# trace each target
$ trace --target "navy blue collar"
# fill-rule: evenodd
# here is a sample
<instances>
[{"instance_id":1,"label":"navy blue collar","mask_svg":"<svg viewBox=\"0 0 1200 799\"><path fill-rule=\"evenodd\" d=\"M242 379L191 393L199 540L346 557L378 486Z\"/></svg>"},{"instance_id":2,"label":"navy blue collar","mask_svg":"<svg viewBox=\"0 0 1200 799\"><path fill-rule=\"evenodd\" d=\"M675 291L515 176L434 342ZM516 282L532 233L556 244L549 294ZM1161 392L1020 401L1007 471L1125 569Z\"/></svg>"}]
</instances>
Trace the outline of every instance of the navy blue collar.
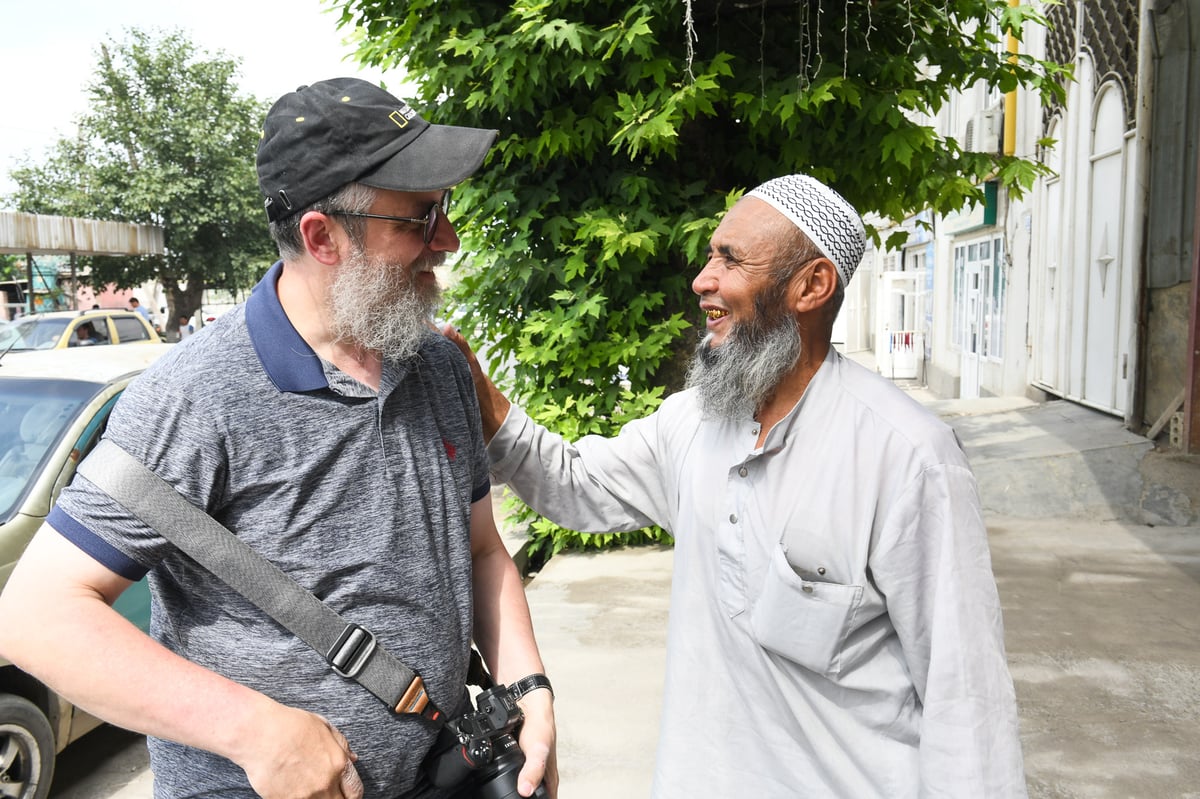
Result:
<instances>
[{"instance_id":1,"label":"navy blue collar","mask_svg":"<svg viewBox=\"0 0 1200 799\"><path fill-rule=\"evenodd\" d=\"M327 388L328 384L320 359L295 329L283 309L278 296L276 284L283 269L283 261L277 261L255 288L246 303L245 316L250 339L265 371L278 390L289 392L304 392Z\"/></svg>"}]
</instances>

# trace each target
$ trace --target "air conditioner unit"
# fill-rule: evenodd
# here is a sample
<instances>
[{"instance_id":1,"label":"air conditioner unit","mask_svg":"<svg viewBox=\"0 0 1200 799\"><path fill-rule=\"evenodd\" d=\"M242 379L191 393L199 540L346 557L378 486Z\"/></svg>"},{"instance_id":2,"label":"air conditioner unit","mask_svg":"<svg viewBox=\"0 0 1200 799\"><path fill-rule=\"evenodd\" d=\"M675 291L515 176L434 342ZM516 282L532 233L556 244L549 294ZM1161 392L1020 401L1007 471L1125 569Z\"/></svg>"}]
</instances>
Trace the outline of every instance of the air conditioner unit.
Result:
<instances>
[{"instance_id":1,"label":"air conditioner unit","mask_svg":"<svg viewBox=\"0 0 1200 799\"><path fill-rule=\"evenodd\" d=\"M1001 109L996 107L977 111L967 123L964 139L963 149L970 152L989 153L994 154L999 152L1001 145L1003 118Z\"/></svg>"}]
</instances>

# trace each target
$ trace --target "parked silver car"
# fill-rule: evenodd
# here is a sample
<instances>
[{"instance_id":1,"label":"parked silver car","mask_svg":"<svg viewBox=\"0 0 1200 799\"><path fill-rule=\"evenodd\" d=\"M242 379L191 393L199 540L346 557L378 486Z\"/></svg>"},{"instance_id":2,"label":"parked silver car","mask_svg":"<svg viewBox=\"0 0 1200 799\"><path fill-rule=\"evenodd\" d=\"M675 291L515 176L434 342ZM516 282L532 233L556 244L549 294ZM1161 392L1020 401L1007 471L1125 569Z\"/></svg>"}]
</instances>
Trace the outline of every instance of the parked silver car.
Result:
<instances>
[{"instance_id":1,"label":"parked silver car","mask_svg":"<svg viewBox=\"0 0 1200 799\"><path fill-rule=\"evenodd\" d=\"M0 589L4 585L25 548L43 522L62 488L72 480L77 464L99 440L116 399L133 378L172 346L162 343L136 347L97 347L9 353L0 358ZM43 799L48 795L58 752L101 723L0 657L0 796L18 799ZM149 627L149 594L144 580L123 593L116 607L143 630Z\"/></svg>"}]
</instances>

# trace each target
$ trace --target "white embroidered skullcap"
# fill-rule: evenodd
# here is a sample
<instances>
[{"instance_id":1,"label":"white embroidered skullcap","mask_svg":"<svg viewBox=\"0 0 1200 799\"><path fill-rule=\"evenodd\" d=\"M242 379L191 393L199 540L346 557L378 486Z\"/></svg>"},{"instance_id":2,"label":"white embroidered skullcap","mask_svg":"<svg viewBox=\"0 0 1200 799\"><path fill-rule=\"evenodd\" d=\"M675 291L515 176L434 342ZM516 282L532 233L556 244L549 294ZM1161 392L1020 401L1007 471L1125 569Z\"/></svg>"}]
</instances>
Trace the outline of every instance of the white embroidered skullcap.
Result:
<instances>
[{"instance_id":1,"label":"white embroidered skullcap","mask_svg":"<svg viewBox=\"0 0 1200 799\"><path fill-rule=\"evenodd\" d=\"M769 180L751 191L746 196L755 197L768 203L795 224L822 253L831 260L837 269L842 287L846 286L861 261L865 248L865 233L861 217L843 197L816 179L805 175L787 175Z\"/></svg>"}]
</instances>

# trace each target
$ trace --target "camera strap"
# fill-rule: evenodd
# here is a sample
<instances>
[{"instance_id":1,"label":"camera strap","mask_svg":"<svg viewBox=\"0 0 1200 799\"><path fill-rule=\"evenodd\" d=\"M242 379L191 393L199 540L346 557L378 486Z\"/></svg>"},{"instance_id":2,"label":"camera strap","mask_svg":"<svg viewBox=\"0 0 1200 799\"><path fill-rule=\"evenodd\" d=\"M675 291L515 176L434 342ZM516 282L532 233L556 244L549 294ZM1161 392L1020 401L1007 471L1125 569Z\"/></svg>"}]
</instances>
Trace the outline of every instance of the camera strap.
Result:
<instances>
[{"instance_id":1,"label":"camera strap","mask_svg":"<svg viewBox=\"0 0 1200 799\"><path fill-rule=\"evenodd\" d=\"M336 674L359 683L397 714L415 714L432 721L443 721L443 715L428 695L420 675L378 645L374 633L342 617L220 523L186 499L168 483L120 447L105 438L80 465L78 472L184 552L322 655Z\"/></svg>"}]
</instances>

